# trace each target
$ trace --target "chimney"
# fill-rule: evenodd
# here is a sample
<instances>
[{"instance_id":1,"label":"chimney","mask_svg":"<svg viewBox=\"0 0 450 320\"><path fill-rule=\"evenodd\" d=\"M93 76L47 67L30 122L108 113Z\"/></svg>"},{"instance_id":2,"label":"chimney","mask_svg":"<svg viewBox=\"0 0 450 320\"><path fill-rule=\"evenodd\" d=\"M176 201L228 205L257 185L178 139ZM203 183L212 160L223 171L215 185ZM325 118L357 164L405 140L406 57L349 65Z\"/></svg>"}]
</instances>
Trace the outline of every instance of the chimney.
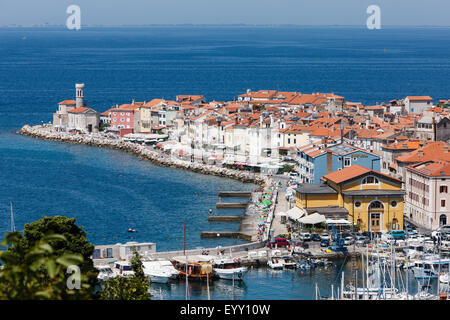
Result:
<instances>
[{"instance_id":1,"label":"chimney","mask_svg":"<svg viewBox=\"0 0 450 320\"><path fill-rule=\"evenodd\" d=\"M369 124L370 122L368 118L366 121L366 129L370 128L369 127Z\"/></svg>"},{"instance_id":2,"label":"chimney","mask_svg":"<svg viewBox=\"0 0 450 320\"><path fill-rule=\"evenodd\" d=\"M423 149L419 149L418 152L418 157L421 158L425 155L424 154Z\"/></svg>"},{"instance_id":3,"label":"chimney","mask_svg":"<svg viewBox=\"0 0 450 320\"><path fill-rule=\"evenodd\" d=\"M332 171L332 152L331 150L327 150L327 174L331 173Z\"/></svg>"},{"instance_id":4,"label":"chimney","mask_svg":"<svg viewBox=\"0 0 450 320\"><path fill-rule=\"evenodd\" d=\"M432 118L433 134L433 140L436 141L437 141L436 136L437 136L436 131L436 124L435 117Z\"/></svg>"}]
</instances>

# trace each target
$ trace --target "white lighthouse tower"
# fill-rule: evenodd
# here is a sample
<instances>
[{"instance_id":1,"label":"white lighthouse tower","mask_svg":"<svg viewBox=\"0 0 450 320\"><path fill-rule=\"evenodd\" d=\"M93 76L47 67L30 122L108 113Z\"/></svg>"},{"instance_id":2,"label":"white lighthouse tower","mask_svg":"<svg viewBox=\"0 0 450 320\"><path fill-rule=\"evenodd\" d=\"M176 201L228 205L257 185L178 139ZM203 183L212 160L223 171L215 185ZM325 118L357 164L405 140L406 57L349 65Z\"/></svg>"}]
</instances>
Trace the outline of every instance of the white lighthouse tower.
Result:
<instances>
[{"instance_id":1,"label":"white lighthouse tower","mask_svg":"<svg viewBox=\"0 0 450 320\"><path fill-rule=\"evenodd\" d=\"M85 85L83 84L76 84L76 108L83 107L85 106L84 99L84 89Z\"/></svg>"}]
</instances>

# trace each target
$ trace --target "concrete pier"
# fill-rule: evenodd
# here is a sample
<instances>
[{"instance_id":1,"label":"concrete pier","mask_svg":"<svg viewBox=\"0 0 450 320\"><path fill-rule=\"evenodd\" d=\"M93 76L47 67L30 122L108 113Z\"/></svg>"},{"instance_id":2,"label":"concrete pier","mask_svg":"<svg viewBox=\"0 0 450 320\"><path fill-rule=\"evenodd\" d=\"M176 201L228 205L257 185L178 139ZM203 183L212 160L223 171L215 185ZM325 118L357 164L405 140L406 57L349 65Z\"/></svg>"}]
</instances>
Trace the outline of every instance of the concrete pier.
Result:
<instances>
[{"instance_id":1,"label":"concrete pier","mask_svg":"<svg viewBox=\"0 0 450 320\"><path fill-rule=\"evenodd\" d=\"M238 232L222 231L207 231L205 232L201 232L201 238L236 238L243 239L249 241L251 241L251 235L249 235L242 233Z\"/></svg>"},{"instance_id":2,"label":"concrete pier","mask_svg":"<svg viewBox=\"0 0 450 320\"><path fill-rule=\"evenodd\" d=\"M247 203L231 203L220 202L216 203L216 208L240 208L245 209L247 207Z\"/></svg>"},{"instance_id":3,"label":"concrete pier","mask_svg":"<svg viewBox=\"0 0 450 320\"><path fill-rule=\"evenodd\" d=\"M209 216L208 219L208 221L213 222L241 222L243 218L242 216Z\"/></svg>"}]
</instances>

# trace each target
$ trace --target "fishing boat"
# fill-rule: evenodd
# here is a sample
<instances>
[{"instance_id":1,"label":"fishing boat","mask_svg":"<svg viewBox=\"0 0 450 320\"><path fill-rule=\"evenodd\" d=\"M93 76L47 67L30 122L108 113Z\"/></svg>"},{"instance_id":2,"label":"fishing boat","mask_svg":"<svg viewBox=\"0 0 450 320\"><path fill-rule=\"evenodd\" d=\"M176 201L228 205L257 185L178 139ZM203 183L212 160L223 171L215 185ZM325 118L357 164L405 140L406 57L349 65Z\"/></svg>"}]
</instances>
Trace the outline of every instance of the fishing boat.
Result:
<instances>
[{"instance_id":1,"label":"fishing boat","mask_svg":"<svg viewBox=\"0 0 450 320\"><path fill-rule=\"evenodd\" d=\"M209 260L212 264L213 268L213 272L215 276L221 279L242 281L248 270L245 266L241 266L241 262L239 258L223 257L216 257Z\"/></svg>"},{"instance_id":2,"label":"fishing boat","mask_svg":"<svg viewBox=\"0 0 450 320\"><path fill-rule=\"evenodd\" d=\"M192 256L182 256L174 257L171 261L175 269L179 272L179 276L183 278L187 277L188 279L195 280L205 280L212 281L213 271L212 265L210 261L211 257L200 255L194 255Z\"/></svg>"}]
</instances>

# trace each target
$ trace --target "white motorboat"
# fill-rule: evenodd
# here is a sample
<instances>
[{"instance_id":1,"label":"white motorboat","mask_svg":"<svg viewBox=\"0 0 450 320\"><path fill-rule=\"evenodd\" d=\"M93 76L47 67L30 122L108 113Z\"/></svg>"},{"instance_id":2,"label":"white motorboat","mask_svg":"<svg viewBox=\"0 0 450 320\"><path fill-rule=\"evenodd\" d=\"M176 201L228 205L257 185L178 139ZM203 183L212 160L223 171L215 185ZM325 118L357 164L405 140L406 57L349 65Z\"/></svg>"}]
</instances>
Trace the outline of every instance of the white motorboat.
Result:
<instances>
[{"instance_id":1,"label":"white motorboat","mask_svg":"<svg viewBox=\"0 0 450 320\"><path fill-rule=\"evenodd\" d=\"M231 280L242 281L248 270L245 266L241 266L240 259L238 258L214 257L210 260L213 265L213 272L218 278L222 279Z\"/></svg>"},{"instance_id":2,"label":"white motorboat","mask_svg":"<svg viewBox=\"0 0 450 320\"><path fill-rule=\"evenodd\" d=\"M113 271L118 275L124 277L131 277L134 275L134 271L132 270L130 262L126 261L116 261L115 263L115 267Z\"/></svg>"},{"instance_id":3,"label":"white motorboat","mask_svg":"<svg viewBox=\"0 0 450 320\"><path fill-rule=\"evenodd\" d=\"M102 281L106 281L111 278L115 277L116 275L109 265L98 265L100 266L96 266L96 268L99 272L97 278L98 280Z\"/></svg>"},{"instance_id":4,"label":"white motorboat","mask_svg":"<svg viewBox=\"0 0 450 320\"><path fill-rule=\"evenodd\" d=\"M423 278L427 279L432 278L437 278L439 275L439 271L443 272L448 271L448 267L450 263L450 260L419 260L414 263L413 271L415 278Z\"/></svg>"},{"instance_id":5,"label":"white motorboat","mask_svg":"<svg viewBox=\"0 0 450 320\"><path fill-rule=\"evenodd\" d=\"M293 269L297 268L298 264L297 263L293 258L289 256L286 256L281 259L281 263L283 264L283 267L289 269Z\"/></svg>"},{"instance_id":6,"label":"white motorboat","mask_svg":"<svg viewBox=\"0 0 450 320\"><path fill-rule=\"evenodd\" d=\"M439 280L440 282L445 284L449 284L450 276L449 277L449 272L445 273L441 273L440 277L439 275Z\"/></svg>"},{"instance_id":7,"label":"white motorboat","mask_svg":"<svg viewBox=\"0 0 450 320\"><path fill-rule=\"evenodd\" d=\"M145 269L151 270L162 271L170 274L169 278L172 279L177 279L179 275L179 271L175 269L175 268L172 263L168 260L157 260L155 261L147 261L143 262L143 265Z\"/></svg>"},{"instance_id":8,"label":"white motorboat","mask_svg":"<svg viewBox=\"0 0 450 320\"><path fill-rule=\"evenodd\" d=\"M271 257L268 261L268 263L267 263L269 267L275 270L278 270L283 269L283 259L279 257Z\"/></svg>"},{"instance_id":9,"label":"white motorboat","mask_svg":"<svg viewBox=\"0 0 450 320\"><path fill-rule=\"evenodd\" d=\"M165 271L154 269L150 269L145 270L144 268L144 274L150 278L150 282L157 283L168 283L171 274Z\"/></svg>"}]
</instances>

